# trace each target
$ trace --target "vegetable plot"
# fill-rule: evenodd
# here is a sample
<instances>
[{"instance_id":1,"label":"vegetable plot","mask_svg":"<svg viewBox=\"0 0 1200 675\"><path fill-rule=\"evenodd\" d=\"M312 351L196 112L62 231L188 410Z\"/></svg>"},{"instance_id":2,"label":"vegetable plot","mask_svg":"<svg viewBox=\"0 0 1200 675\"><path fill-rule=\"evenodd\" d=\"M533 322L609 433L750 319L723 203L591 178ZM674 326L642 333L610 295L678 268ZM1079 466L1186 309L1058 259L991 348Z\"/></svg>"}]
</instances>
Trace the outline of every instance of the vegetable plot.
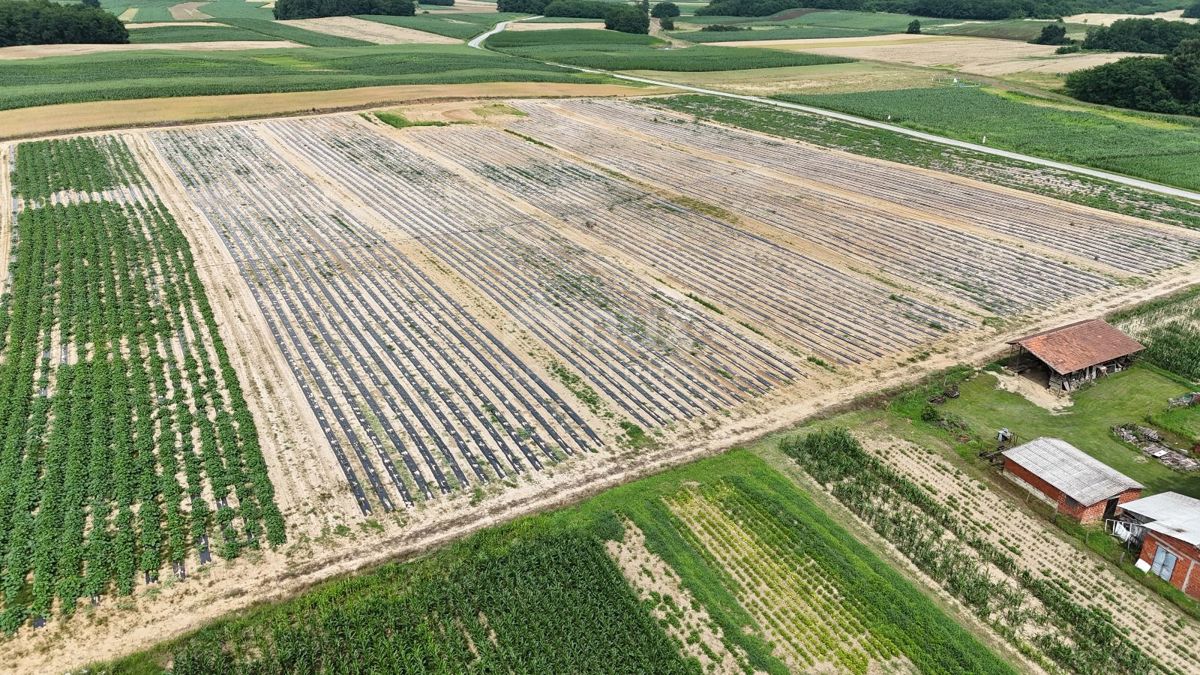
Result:
<instances>
[{"instance_id":1,"label":"vegetable plot","mask_svg":"<svg viewBox=\"0 0 1200 675\"><path fill-rule=\"evenodd\" d=\"M190 198L218 232L264 313L273 336L296 377L364 513L380 508L386 511L472 485L542 469L545 464L601 446L600 437L562 396L410 258L290 165L244 125L152 134L152 139L187 188Z\"/></svg>"},{"instance_id":2,"label":"vegetable plot","mask_svg":"<svg viewBox=\"0 0 1200 675\"><path fill-rule=\"evenodd\" d=\"M18 146L13 182L18 199L10 284L0 303L0 488L0 580L4 585L0 626L11 633L30 617L40 622L56 607L70 615L80 598L132 592L140 576L153 583L166 565L181 579L194 557L208 563L213 546L224 558L236 557L243 549L282 543L286 535L253 421L194 266L187 241L165 208L142 191L144 182L123 143L111 138L31 143Z\"/></svg>"}]
</instances>

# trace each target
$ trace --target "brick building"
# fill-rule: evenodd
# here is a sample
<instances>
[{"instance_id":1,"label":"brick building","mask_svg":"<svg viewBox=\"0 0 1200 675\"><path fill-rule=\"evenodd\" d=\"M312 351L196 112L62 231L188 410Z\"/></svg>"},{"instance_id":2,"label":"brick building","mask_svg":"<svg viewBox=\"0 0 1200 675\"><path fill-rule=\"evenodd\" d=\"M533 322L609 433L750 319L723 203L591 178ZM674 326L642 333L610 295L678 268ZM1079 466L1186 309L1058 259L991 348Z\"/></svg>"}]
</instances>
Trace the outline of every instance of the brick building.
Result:
<instances>
[{"instance_id":1,"label":"brick building","mask_svg":"<svg viewBox=\"0 0 1200 675\"><path fill-rule=\"evenodd\" d=\"M1101 319L1091 319L1009 341L1018 351L1014 366L1017 371L1028 371L1034 368L1047 370L1046 381L1051 390L1071 392L1081 385L1104 375L1120 371L1128 367L1134 355L1144 349L1143 345Z\"/></svg>"},{"instance_id":2,"label":"brick building","mask_svg":"<svg viewBox=\"0 0 1200 675\"><path fill-rule=\"evenodd\" d=\"M1172 492L1166 492L1122 504L1122 524L1129 537L1142 543L1138 567L1167 581L1193 598L1200 599L1200 500Z\"/></svg>"},{"instance_id":3,"label":"brick building","mask_svg":"<svg viewBox=\"0 0 1200 675\"><path fill-rule=\"evenodd\" d=\"M1143 485L1093 458L1065 441L1051 438L1039 438L1028 443L1003 452L1003 470L1008 477L1062 513L1082 523L1099 522L1113 517L1118 506L1137 499L1140 495Z\"/></svg>"}]
</instances>

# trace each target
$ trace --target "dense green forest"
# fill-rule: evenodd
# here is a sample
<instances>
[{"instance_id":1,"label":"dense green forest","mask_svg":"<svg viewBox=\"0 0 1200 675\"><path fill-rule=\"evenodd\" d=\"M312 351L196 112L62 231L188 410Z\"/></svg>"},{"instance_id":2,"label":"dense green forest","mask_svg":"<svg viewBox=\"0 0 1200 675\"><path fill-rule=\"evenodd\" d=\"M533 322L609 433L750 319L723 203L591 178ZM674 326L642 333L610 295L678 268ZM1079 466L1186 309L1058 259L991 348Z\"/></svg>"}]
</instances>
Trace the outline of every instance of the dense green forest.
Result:
<instances>
[{"instance_id":1,"label":"dense green forest","mask_svg":"<svg viewBox=\"0 0 1200 675\"><path fill-rule=\"evenodd\" d=\"M336 16L346 16L364 14L381 15L412 16L415 12L413 0L278 0L274 9L275 19L297 19Z\"/></svg>"},{"instance_id":2,"label":"dense green forest","mask_svg":"<svg viewBox=\"0 0 1200 675\"><path fill-rule=\"evenodd\" d=\"M128 43L128 34L124 26L115 16L98 8L80 4L58 4L43 0L7 0L0 3L0 47L33 44L91 43Z\"/></svg>"},{"instance_id":3,"label":"dense green forest","mask_svg":"<svg viewBox=\"0 0 1200 675\"><path fill-rule=\"evenodd\" d=\"M1160 113L1200 115L1200 39L1191 39L1183 42L1164 58L1132 57L1070 74L1066 82L1067 92L1079 100Z\"/></svg>"},{"instance_id":4,"label":"dense green forest","mask_svg":"<svg viewBox=\"0 0 1200 675\"><path fill-rule=\"evenodd\" d=\"M1119 51L1143 53L1168 54L1175 50L1183 41L1191 39L1200 39L1200 25L1160 19L1123 19L1115 22L1109 26L1090 29L1082 45L1084 49Z\"/></svg>"}]
</instances>

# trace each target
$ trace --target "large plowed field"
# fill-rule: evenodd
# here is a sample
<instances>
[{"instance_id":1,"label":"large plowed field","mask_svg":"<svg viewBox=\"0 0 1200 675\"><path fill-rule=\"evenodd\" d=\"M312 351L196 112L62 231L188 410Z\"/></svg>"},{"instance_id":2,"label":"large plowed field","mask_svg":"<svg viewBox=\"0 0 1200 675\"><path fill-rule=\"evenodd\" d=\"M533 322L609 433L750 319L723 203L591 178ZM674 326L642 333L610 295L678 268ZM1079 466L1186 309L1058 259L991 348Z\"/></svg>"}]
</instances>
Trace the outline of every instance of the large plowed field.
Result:
<instances>
[{"instance_id":1,"label":"large plowed field","mask_svg":"<svg viewBox=\"0 0 1200 675\"><path fill-rule=\"evenodd\" d=\"M41 255L58 213L111 220L140 266L128 292L163 298L161 313L126 324L107 316L54 322L55 303L86 310L88 296L59 296L51 265L6 282L4 326L16 310L46 313L18 339L0 343L0 369L25 385L23 406L50 416L49 444L70 461L73 404L59 388L104 386L103 402L116 393L105 378L127 377L147 391L134 418L147 449L114 486L94 479L82 459L66 468L70 505L44 511L0 500L0 514L33 542L13 556L8 609L15 621L48 615L62 602L115 590L145 589L162 572L189 572L219 555L282 540L277 519L285 521L288 544L212 570L213 588L242 590L217 597L172 586L141 602L140 620L119 618L89 627L99 640L125 634L135 647L195 621L383 557L414 551L492 520L573 498L651 468L727 447L883 385L992 350L1014 333L1083 316L1194 281L1200 271L1200 235L1188 230L1067 204L1032 194L709 124L641 102L563 100L516 102L471 124L393 128L372 115L338 115L87 136L110 180L79 181L47 154L41 185L8 170L18 197L0 222L16 264ZM52 575L56 566L31 556L59 541L54 525L65 519L71 529L66 590L37 585L31 603L15 574ZM88 555L105 555L109 541L129 542L113 574L93 575ZM99 273L89 252L50 248L82 280ZM30 640L22 664L79 665L59 647L39 651ZM31 464L29 499L55 500L61 491ZM47 148L30 143L0 147L10 169ZM130 348L161 355L142 376ZM75 380L77 361L118 363ZM17 456L0 471L22 472Z\"/></svg>"}]
</instances>

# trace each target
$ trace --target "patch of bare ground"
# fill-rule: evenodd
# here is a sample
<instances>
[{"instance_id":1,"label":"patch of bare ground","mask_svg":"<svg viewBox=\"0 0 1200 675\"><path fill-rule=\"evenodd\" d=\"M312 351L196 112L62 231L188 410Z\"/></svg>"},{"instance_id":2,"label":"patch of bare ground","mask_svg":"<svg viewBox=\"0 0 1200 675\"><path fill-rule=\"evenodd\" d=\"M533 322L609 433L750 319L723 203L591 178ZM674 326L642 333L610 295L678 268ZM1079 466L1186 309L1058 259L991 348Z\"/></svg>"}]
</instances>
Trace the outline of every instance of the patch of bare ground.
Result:
<instances>
[{"instance_id":1,"label":"patch of bare ground","mask_svg":"<svg viewBox=\"0 0 1200 675\"><path fill-rule=\"evenodd\" d=\"M169 10L173 19L180 20L191 20L191 21L208 19L213 18L199 10L206 2L185 2L170 7Z\"/></svg>"},{"instance_id":2,"label":"patch of bare ground","mask_svg":"<svg viewBox=\"0 0 1200 675\"><path fill-rule=\"evenodd\" d=\"M1078 603L1107 610L1118 627L1147 654L1174 672L1194 672L1193 647L1200 638L1200 625L1184 616L1180 610L1067 539L1050 524L983 482L971 476L939 454L909 442L892 437L881 429L855 429L867 450L931 494L937 501L953 511L969 530L1011 553L1021 566L1036 577L1062 580L1061 587Z\"/></svg>"},{"instance_id":3,"label":"patch of bare ground","mask_svg":"<svg viewBox=\"0 0 1200 675\"><path fill-rule=\"evenodd\" d=\"M1128 19L1160 19L1193 23L1200 22L1200 19L1182 17L1183 10L1177 9L1142 15L1111 13L1085 13L1064 17L1063 21L1069 23L1080 23L1092 26L1107 26L1119 20Z\"/></svg>"},{"instance_id":4,"label":"patch of bare ground","mask_svg":"<svg viewBox=\"0 0 1200 675\"><path fill-rule=\"evenodd\" d=\"M1054 414L1064 414L1073 403L1071 397L1059 395L1041 383L1034 382L1031 378L1007 372L990 372L989 374L997 380L997 388L1020 395L1030 402Z\"/></svg>"},{"instance_id":5,"label":"patch of bare ground","mask_svg":"<svg viewBox=\"0 0 1200 675\"><path fill-rule=\"evenodd\" d=\"M377 44L460 44L461 40L422 31L351 17L329 17L321 18L278 21L278 23L326 34L353 39L363 40Z\"/></svg>"},{"instance_id":6,"label":"patch of bare ground","mask_svg":"<svg viewBox=\"0 0 1200 675\"><path fill-rule=\"evenodd\" d=\"M651 95L667 93L663 88L648 88L611 84L499 82L472 84L379 86L327 91L180 97L64 104L0 111L0 140L37 137L70 135L85 131L296 115L385 107L427 101L473 99L498 99L520 97L614 97Z\"/></svg>"},{"instance_id":7,"label":"patch of bare ground","mask_svg":"<svg viewBox=\"0 0 1200 675\"><path fill-rule=\"evenodd\" d=\"M712 43L721 46L744 47L753 46L943 69L988 76L1002 76L1020 72L1065 73L1111 62L1132 55L1127 53L1084 53L1055 55L1055 46L1031 44L1017 41L954 36L899 35L803 40L773 40Z\"/></svg>"},{"instance_id":8,"label":"patch of bare ground","mask_svg":"<svg viewBox=\"0 0 1200 675\"><path fill-rule=\"evenodd\" d=\"M75 56L96 53L119 52L131 52L152 50L211 51L239 51L261 49L299 48L305 46L293 42L281 40L264 40L258 41L178 42L174 43L120 44L75 44L25 45L0 48L0 60L18 60L48 57Z\"/></svg>"},{"instance_id":9,"label":"patch of bare ground","mask_svg":"<svg viewBox=\"0 0 1200 675\"><path fill-rule=\"evenodd\" d=\"M647 548L644 533L633 523L626 519L624 523L624 535L622 541L606 541L607 550L643 603L654 602L651 613L670 636L674 637L683 656L698 660L704 673L731 674L745 672L746 654L732 652L724 640L721 628L714 622L706 610L682 584L680 577L664 560Z\"/></svg>"}]
</instances>

